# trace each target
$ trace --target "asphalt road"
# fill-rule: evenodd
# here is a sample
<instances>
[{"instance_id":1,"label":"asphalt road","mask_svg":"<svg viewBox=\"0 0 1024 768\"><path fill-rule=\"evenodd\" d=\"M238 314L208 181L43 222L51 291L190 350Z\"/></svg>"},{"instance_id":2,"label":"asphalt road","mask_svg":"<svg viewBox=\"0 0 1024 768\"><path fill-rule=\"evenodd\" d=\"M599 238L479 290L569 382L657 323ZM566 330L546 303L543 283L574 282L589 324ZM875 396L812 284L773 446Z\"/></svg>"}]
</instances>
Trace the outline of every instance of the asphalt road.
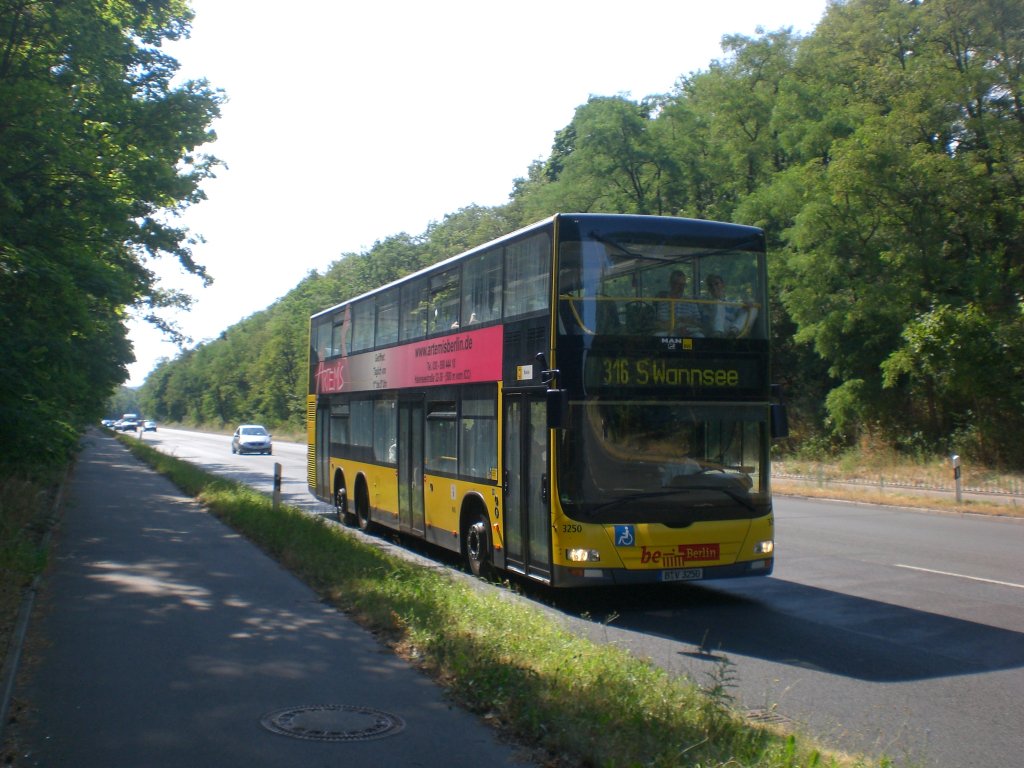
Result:
<instances>
[{"instance_id":1,"label":"asphalt road","mask_svg":"<svg viewBox=\"0 0 1024 768\"><path fill-rule=\"evenodd\" d=\"M306 481L307 466L305 445L274 440L272 455L252 454L239 455L231 453L231 436L170 429L159 428L156 432L143 433L142 441L164 452L244 483L268 494L273 493L274 465L279 462L282 467L282 501L322 515L333 512L331 506L318 501L309 493Z\"/></svg>"},{"instance_id":2,"label":"asphalt road","mask_svg":"<svg viewBox=\"0 0 1024 768\"><path fill-rule=\"evenodd\" d=\"M777 497L777 568L770 579L710 583L681 589L676 596L653 595L631 607L623 607L604 635L670 670L708 685L723 675L734 681L737 700L746 709L784 722L842 748L892 757L901 766L1017 766L1024 751L1021 698L1024 688L1024 525L1019 521L971 518L854 504Z\"/></svg>"},{"instance_id":3,"label":"asphalt road","mask_svg":"<svg viewBox=\"0 0 1024 768\"><path fill-rule=\"evenodd\" d=\"M1019 765L1024 747L1024 520L920 511L861 504L777 497L777 563L774 577L673 586L644 592L612 590L568 596L537 592L535 598L571 627L600 641L619 643L671 671L705 685L722 684L739 706L764 719L781 722L840 748L888 756L901 765L968 768ZM229 437L163 430L143 438L169 452L271 492L274 462L282 463L284 500L320 514L330 509L312 499L305 487L306 446L275 443L275 456L232 456Z\"/></svg>"}]
</instances>

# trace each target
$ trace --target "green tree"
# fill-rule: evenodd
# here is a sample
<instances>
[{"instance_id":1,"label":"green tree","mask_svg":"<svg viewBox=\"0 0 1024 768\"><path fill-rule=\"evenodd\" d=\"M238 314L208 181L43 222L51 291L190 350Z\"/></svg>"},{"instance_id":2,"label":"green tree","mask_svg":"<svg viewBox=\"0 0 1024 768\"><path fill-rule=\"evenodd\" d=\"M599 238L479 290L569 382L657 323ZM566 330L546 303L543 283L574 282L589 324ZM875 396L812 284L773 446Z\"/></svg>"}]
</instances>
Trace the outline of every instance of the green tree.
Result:
<instances>
[{"instance_id":1,"label":"green tree","mask_svg":"<svg viewBox=\"0 0 1024 768\"><path fill-rule=\"evenodd\" d=\"M947 439L954 425L964 434L978 434L983 459L1020 461L1024 456L990 431L1000 412L1018 429L1024 426L1018 409L1006 405L1020 401L1020 387L1012 383L1001 398L969 397L953 381L985 359L986 375L1008 383L1021 368L1019 345L1005 344L1019 326L1024 246L1020 200L1024 153L1021 91L1023 8L1005 0L934 0L925 4L864 0L833 7L801 55L809 82L798 88L824 96L828 104L797 109L784 140L804 157L800 176L802 203L787 237L784 301L799 327L797 338L813 344L841 385L828 401L833 424L853 433L873 432L898 445L908 435L922 434L934 447ZM973 349L947 354L943 365L954 365L949 379L936 376L935 333L950 333L948 341L969 339ZM807 101L791 99L790 108Z\"/></svg>"},{"instance_id":2,"label":"green tree","mask_svg":"<svg viewBox=\"0 0 1024 768\"><path fill-rule=\"evenodd\" d=\"M891 387L907 378L906 388L928 435L941 436L975 448L979 454L995 461L1015 464L1020 458L1016 450L1017 437L1002 437L1008 426L1019 424L1016 414L1024 403L1024 389L1020 384L1024 324L1019 317L1017 324L1001 325L975 303L955 308L947 305L938 306L914 319L904 330L901 346L882 363L884 385ZM991 375L991 371L1005 372L1011 379Z\"/></svg>"},{"instance_id":3,"label":"green tree","mask_svg":"<svg viewBox=\"0 0 1024 768\"><path fill-rule=\"evenodd\" d=\"M445 216L441 222L434 222L428 227L424 240L423 266L428 266L487 242L519 227L504 214L502 208L488 208L474 205ZM371 253L371 257L375 262L378 256ZM396 274L391 280L401 275Z\"/></svg>"},{"instance_id":4,"label":"green tree","mask_svg":"<svg viewBox=\"0 0 1024 768\"><path fill-rule=\"evenodd\" d=\"M665 166L669 159L657 147L651 131L655 101L634 102L624 96L594 97L576 110L572 123L557 135L553 152L545 167L543 182L522 186L521 191L530 195L519 200L523 216L528 220L540 219L559 211L573 212L598 211L649 214L666 214L665 186L670 176Z\"/></svg>"},{"instance_id":5,"label":"green tree","mask_svg":"<svg viewBox=\"0 0 1024 768\"><path fill-rule=\"evenodd\" d=\"M188 305L187 297L161 290L148 263L165 255L176 259L187 270L205 279L204 269L193 261L188 233L173 224L173 216L203 197L198 184L212 174L216 160L195 150L213 138L209 126L218 113L221 97L202 81L171 86L178 64L159 50L159 43L186 35L192 14L184 0L117 2L0 0L0 465L11 467L64 456L72 448L81 425L99 416L112 389L124 379L132 355L124 320L130 311L139 312L174 336L175 328L160 318L160 308Z\"/></svg>"},{"instance_id":6,"label":"green tree","mask_svg":"<svg viewBox=\"0 0 1024 768\"><path fill-rule=\"evenodd\" d=\"M783 85L792 70L799 40L789 29L768 33L758 29L758 38L735 35L727 36L721 41L725 59L713 62L709 70L682 78L673 97L666 103L658 120L668 135L659 143L674 160L672 167L679 169L678 198L673 199L670 207L690 215L732 221L738 204L770 181L774 175L788 167L787 156L780 143L774 115Z\"/></svg>"}]
</instances>

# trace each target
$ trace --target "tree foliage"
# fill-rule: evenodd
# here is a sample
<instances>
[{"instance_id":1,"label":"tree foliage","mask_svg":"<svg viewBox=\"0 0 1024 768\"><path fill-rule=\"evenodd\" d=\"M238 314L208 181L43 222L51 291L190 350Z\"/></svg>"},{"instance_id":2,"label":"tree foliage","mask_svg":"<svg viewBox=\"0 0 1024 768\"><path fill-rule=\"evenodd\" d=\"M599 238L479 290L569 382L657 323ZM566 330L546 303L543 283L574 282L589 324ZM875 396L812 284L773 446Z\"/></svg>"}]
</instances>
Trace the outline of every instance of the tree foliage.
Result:
<instances>
[{"instance_id":1,"label":"tree foliage","mask_svg":"<svg viewBox=\"0 0 1024 768\"><path fill-rule=\"evenodd\" d=\"M209 126L219 111L220 96L203 81L171 85L178 64L160 50L160 43L186 35L192 14L184 0L60 1L0 0L0 466L9 468L66 455L85 421L98 417L106 397L126 376L126 366L133 358L124 320L130 311L139 312L173 335L176 330L160 319L160 308L187 305L188 297L160 290L149 264L158 257L174 257L187 270L205 279L204 269L193 261L188 232L174 225L173 216L202 197L200 182L212 173L216 160L196 150L214 138Z\"/></svg>"},{"instance_id":2,"label":"tree foliage","mask_svg":"<svg viewBox=\"0 0 1024 768\"><path fill-rule=\"evenodd\" d=\"M1024 231L1021 202L1024 161L1024 103L1020 80L1024 62L1024 7L1008 0L904 2L867 1L834 7L799 53L812 89L830 102L831 136L814 123L823 107L791 98L790 123L808 127L789 131L795 145L816 148L799 163L802 203L792 221L784 251L785 306L798 326L797 338L810 344L829 365L847 412L860 414L858 419L840 418L833 409L833 423L850 437L874 431L897 445L909 435L920 435L933 446L968 437L985 459L1021 464L1024 454L1013 435L1024 425L1020 316L1024 303Z\"/></svg>"}]
</instances>

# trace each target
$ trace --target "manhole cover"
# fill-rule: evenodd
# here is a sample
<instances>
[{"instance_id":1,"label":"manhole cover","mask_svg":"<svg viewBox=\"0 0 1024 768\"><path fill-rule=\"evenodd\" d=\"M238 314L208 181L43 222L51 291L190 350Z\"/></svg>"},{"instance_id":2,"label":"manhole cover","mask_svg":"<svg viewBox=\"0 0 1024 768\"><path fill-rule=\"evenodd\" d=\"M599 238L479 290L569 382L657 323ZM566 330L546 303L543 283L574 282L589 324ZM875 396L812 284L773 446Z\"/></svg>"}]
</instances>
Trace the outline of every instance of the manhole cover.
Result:
<instances>
[{"instance_id":1,"label":"manhole cover","mask_svg":"<svg viewBox=\"0 0 1024 768\"><path fill-rule=\"evenodd\" d=\"M395 734L404 729L405 723L400 717L367 707L340 705L310 705L279 710L268 714L261 718L261 725L272 732L301 739L334 742L361 741L381 738Z\"/></svg>"},{"instance_id":2,"label":"manhole cover","mask_svg":"<svg viewBox=\"0 0 1024 768\"><path fill-rule=\"evenodd\" d=\"M760 709L752 709L747 711L747 717L752 721L765 724L788 725L793 724L790 720L784 716L772 710Z\"/></svg>"}]
</instances>

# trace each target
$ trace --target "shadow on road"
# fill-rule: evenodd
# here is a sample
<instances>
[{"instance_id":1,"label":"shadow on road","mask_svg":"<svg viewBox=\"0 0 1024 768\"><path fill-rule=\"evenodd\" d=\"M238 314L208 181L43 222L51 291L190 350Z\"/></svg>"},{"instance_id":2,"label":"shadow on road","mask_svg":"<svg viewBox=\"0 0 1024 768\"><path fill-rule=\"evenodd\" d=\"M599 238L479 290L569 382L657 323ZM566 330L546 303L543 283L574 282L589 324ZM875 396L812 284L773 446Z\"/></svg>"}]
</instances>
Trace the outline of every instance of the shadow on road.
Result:
<instances>
[{"instance_id":1,"label":"shadow on road","mask_svg":"<svg viewBox=\"0 0 1024 768\"><path fill-rule=\"evenodd\" d=\"M1017 632L777 579L661 586L640 592L636 588L586 591L566 594L530 589L534 597L568 616L606 623L617 629L670 639L688 647L678 653L705 658L745 656L872 682L896 682L982 673L1024 666L1024 635Z\"/></svg>"}]
</instances>

